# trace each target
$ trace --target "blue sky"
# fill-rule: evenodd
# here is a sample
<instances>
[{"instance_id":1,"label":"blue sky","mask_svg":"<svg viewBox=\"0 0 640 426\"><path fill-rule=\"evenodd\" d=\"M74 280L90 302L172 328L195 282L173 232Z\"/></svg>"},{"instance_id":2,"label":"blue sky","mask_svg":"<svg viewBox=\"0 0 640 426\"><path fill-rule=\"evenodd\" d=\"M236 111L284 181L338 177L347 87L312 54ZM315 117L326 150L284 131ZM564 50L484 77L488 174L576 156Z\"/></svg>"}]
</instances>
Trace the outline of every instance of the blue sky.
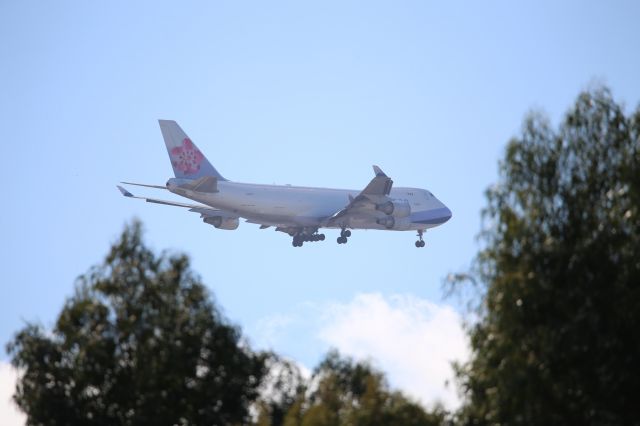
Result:
<instances>
[{"instance_id":1,"label":"blue sky","mask_svg":"<svg viewBox=\"0 0 640 426\"><path fill-rule=\"evenodd\" d=\"M50 326L73 288L75 278L100 261L127 221L136 216L145 223L147 241L152 248L186 252L230 320L241 326L253 346L274 349L311 368L331 344L360 357L383 358L362 348L394 345L394 330L353 348L336 336L369 335L361 329L327 337L328 333L355 323L388 324L404 315L409 323L432 320L452 302L442 299L440 285L447 273L464 269L475 255L485 188L497 179L497 163L509 138L517 134L526 111L543 108L556 125L581 90L596 82L607 83L629 112L640 100L640 5L634 1L439 2L421 1L225 2L0 2L0 115L4 160L0 169L5 198L0 216L0 265L4 273L0 303L0 342L4 343L28 320ZM163 184L172 172L157 123L158 118L177 120L224 177L238 181L363 189L372 176L371 164L379 164L397 185L426 187L453 210L452 220L426 234L427 248L416 250L412 233L356 232L347 245L337 245L332 230L327 241L294 249L286 235L245 223L235 232L215 230L184 210L123 199L114 186L121 180ZM404 362L397 355L382 367ZM159 192L135 190L141 194L166 196Z\"/></svg>"}]
</instances>

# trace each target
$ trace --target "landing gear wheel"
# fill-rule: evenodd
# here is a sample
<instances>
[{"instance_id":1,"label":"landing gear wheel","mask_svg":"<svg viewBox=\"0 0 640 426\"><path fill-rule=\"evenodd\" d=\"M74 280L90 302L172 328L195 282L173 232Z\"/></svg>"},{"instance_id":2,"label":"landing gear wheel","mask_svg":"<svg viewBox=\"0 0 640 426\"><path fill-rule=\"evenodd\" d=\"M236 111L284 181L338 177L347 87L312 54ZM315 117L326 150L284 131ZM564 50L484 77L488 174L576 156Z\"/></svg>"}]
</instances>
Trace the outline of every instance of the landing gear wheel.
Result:
<instances>
[{"instance_id":1,"label":"landing gear wheel","mask_svg":"<svg viewBox=\"0 0 640 426\"><path fill-rule=\"evenodd\" d=\"M351 231L349 230L345 230L344 232L343 230L342 236L348 238L351 236Z\"/></svg>"},{"instance_id":2,"label":"landing gear wheel","mask_svg":"<svg viewBox=\"0 0 640 426\"><path fill-rule=\"evenodd\" d=\"M421 240L420 242L419 240L415 242L415 246L418 248L422 247L421 246Z\"/></svg>"},{"instance_id":3,"label":"landing gear wheel","mask_svg":"<svg viewBox=\"0 0 640 426\"><path fill-rule=\"evenodd\" d=\"M340 236L342 237L338 237L337 240L338 244L345 244L347 243L347 239L348 238Z\"/></svg>"},{"instance_id":4,"label":"landing gear wheel","mask_svg":"<svg viewBox=\"0 0 640 426\"><path fill-rule=\"evenodd\" d=\"M423 241L423 236L424 230L418 230L418 234L419 240L415 242L415 246L418 248L424 247L426 244L424 240Z\"/></svg>"},{"instance_id":5,"label":"landing gear wheel","mask_svg":"<svg viewBox=\"0 0 640 426\"><path fill-rule=\"evenodd\" d=\"M292 239L292 245L295 247L302 247L305 242L311 242L324 241L326 235L317 233L317 230L299 229L296 233L290 234L293 238Z\"/></svg>"}]
</instances>

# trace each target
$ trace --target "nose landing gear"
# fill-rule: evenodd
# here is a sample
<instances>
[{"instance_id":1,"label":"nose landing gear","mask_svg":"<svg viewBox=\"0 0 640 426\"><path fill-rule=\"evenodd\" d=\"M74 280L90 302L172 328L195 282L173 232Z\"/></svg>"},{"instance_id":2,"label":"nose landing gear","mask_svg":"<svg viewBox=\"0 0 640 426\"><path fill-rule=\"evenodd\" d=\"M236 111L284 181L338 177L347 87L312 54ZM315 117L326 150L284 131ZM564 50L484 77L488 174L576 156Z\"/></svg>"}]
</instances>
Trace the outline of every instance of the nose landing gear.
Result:
<instances>
[{"instance_id":1,"label":"nose landing gear","mask_svg":"<svg viewBox=\"0 0 640 426\"><path fill-rule=\"evenodd\" d=\"M419 238L419 240L415 242L415 246L418 248L424 247L426 244L424 240L423 241L423 236L424 230L418 230L418 234L417 235Z\"/></svg>"},{"instance_id":2,"label":"nose landing gear","mask_svg":"<svg viewBox=\"0 0 640 426\"><path fill-rule=\"evenodd\" d=\"M351 231L349 230L345 230L344 227L341 231L341 236L337 238L337 243L340 244L346 244L348 240L348 239L351 235Z\"/></svg>"}]
</instances>

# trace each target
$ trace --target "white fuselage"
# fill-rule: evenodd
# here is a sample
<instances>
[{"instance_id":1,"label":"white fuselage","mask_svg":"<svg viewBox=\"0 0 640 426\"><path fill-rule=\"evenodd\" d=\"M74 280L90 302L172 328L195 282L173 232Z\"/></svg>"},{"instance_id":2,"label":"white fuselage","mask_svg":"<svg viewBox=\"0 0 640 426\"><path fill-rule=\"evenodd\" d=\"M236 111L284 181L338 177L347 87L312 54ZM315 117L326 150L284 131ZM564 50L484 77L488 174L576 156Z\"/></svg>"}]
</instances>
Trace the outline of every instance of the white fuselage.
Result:
<instances>
[{"instance_id":1,"label":"white fuselage","mask_svg":"<svg viewBox=\"0 0 640 426\"><path fill-rule=\"evenodd\" d=\"M326 225L327 219L348 205L351 199L356 198L361 191L355 190L272 185L251 184L223 181L217 182L217 192L200 192L181 188L182 179L172 178L167 183L167 188L172 192L218 209L240 216L251 222L275 226L305 227L314 228L326 227L335 228L413 230L423 230L446 222L451 216L450 210L427 190L416 188L393 188L388 196L395 200L406 200L411 208L411 215L396 220L393 229L377 224L376 219L386 217L385 213L376 210L372 207L360 217L351 215L339 224Z\"/></svg>"},{"instance_id":2,"label":"white fuselage","mask_svg":"<svg viewBox=\"0 0 640 426\"><path fill-rule=\"evenodd\" d=\"M345 244L351 235L351 229L367 229L403 231L416 230L419 238L415 243L415 247L424 247L423 233L427 229L443 224L451 218L452 212L428 190L417 188L393 187L393 181L378 165L372 165L374 176L362 190L356 190L239 183L230 181L224 178L174 120L159 120L159 124L175 177L168 180L165 186L126 182L122 184L163 189L198 202L194 204L133 195L130 191L117 184L118 189L124 197L142 199L148 202L181 207L200 214L201 220L217 229L232 230L238 229L241 217L250 223L259 224L261 229L272 227L293 237L292 243L293 247L300 247L306 242L324 241L326 236L318 231L322 228L340 228L340 236L336 240L338 244Z\"/></svg>"}]
</instances>

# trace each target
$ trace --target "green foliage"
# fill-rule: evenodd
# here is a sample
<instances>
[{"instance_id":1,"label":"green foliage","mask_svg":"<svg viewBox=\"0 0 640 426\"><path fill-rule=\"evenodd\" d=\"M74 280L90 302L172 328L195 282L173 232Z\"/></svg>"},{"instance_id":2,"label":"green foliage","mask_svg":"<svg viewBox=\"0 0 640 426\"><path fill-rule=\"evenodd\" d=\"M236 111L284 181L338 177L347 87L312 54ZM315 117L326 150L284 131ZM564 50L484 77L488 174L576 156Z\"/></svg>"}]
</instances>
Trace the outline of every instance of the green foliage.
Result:
<instances>
[{"instance_id":1,"label":"green foliage","mask_svg":"<svg viewBox=\"0 0 640 426\"><path fill-rule=\"evenodd\" d=\"M299 394L298 400L291 405L284 420L284 426L332 426L347 425L356 426L379 425L399 426L440 425L445 422L446 412L438 406L431 412L427 412L418 404L409 400L399 392L390 391L383 374L372 369L367 363L355 363L349 359L342 358L335 352L330 352L316 369L307 390Z\"/></svg>"},{"instance_id":2,"label":"green foliage","mask_svg":"<svg viewBox=\"0 0 640 426\"><path fill-rule=\"evenodd\" d=\"M247 423L249 406L257 396L257 389L264 371L264 359L241 347L239 330L226 323L210 300L205 288L191 271L187 256L156 256L142 243L140 223L134 222L113 246L104 263L80 278L75 295L67 301L51 334L34 325L26 325L7 346L14 366L23 371L14 399L27 416L29 425L61 425L220 424Z\"/></svg>"},{"instance_id":3,"label":"green foliage","mask_svg":"<svg viewBox=\"0 0 640 426\"><path fill-rule=\"evenodd\" d=\"M66 302L51 333L31 323L19 331L7 347L14 366L23 371L13 398L26 414L28 425L149 425L254 424L264 426L293 425L434 425L443 423L446 413L438 407L430 413L398 392L390 392L383 375L364 364L341 358L334 351L319 365L310 381L304 380L297 366L273 353L254 354L241 343L239 330L227 324L211 301L205 288L191 271L186 256L157 256L142 243L140 222L133 222L112 247L104 263L79 278L75 295Z\"/></svg>"},{"instance_id":4,"label":"green foliage","mask_svg":"<svg viewBox=\"0 0 640 426\"><path fill-rule=\"evenodd\" d=\"M484 214L483 249L477 257L475 277L487 286L478 321L470 331L473 353L472 360L457 372L468 399L460 414L460 422L471 424L632 424L637 421L637 396L640 389L640 334L637 330L640 318L640 110L628 118L605 87L581 94L556 132L540 114L532 114L526 119L520 136L510 142L500 166L499 184L487 191L488 207Z\"/></svg>"}]
</instances>

